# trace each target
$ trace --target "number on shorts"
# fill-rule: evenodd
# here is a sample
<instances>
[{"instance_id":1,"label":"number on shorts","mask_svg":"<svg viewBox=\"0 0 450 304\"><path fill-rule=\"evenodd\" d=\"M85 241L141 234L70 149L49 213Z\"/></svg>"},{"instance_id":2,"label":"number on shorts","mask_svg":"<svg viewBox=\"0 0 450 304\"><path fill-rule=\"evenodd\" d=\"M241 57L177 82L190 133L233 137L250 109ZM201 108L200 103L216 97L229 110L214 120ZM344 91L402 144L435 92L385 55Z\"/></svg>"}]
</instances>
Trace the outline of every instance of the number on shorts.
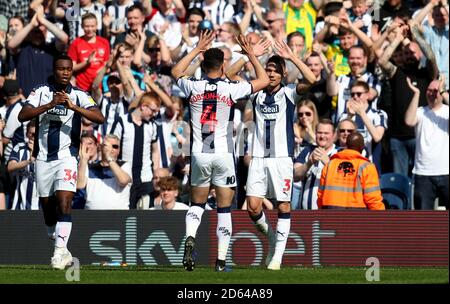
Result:
<instances>
[{"instance_id":1,"label":"number on shorts","mask_svg":"<svg viewBox=\"0 0 450 304\"><path fill-rule=\"evenodd\" d=\"M289 179L284 179L285 186L282 191L290 191L291 185L291 180Z\"/></svg>"},{"instance_id":2,"label":"number on shorts","mask_svg":"<svg viewBox=\"0 0 450 304\"><path fill-rule=\"evenodd\" d=\"M64 181L69 181L73 179L75 182L77 179L77 173L75 170L72 175L72 170L68 169L64 169L64 170L66 174L64 177Z\"/></svg>"}]
</instances>

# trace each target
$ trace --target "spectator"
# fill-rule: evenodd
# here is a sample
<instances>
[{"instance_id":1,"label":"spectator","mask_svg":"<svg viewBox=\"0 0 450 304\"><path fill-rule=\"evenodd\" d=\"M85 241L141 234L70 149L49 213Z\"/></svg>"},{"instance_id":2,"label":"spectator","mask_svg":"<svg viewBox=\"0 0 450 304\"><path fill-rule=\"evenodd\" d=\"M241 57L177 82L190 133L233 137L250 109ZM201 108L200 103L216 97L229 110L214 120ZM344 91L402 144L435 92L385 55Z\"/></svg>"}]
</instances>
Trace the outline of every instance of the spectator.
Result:
<instances>
[{"instance_id":1,"label":"spectator","mask_svg":"<svg viewBox=\"0 0 450 304\"><path fill-rule=\"evenodd\" d=\"M374 20L374 24L377 25L373 28L379 33L383 32L389 23L391 23L396 16L401 15L411 16L411 13L409 9L405 4L405 0L386 0L380 10L379 16L379 20Z\"/></svg>"},{"instance_id":2,"label":"spectator","mask_svg":"<svg viewBox=\"0 0 450 304\"><path fill-rule=\"evenodd\" d=\"M337 141L337 145L340 150L346 148L346 142L349 134L354 133L357 129L357 125L352 119L348 118L347 118L340 121L337 126L337 137L338 137Z\"/></svg>"},{"instance_id":3,"label":"spectator","mask_svg":"<svg viewBox=\"0 0 450 304\"><path fill-rule=\"evenodd\" d=\"M195 0L190 2L189 9L196 7L202 9L206 15L206 19L210 20L213 24L216 29L225 22L232 22L233 17L235 13L233 7L228 0Z\"/></svg>"},{"instance_id":4,"label":"spectator","mask_svg":"<svg viewBox=\"0 0 450 304\"><path fill-rule=\"evenodd\" d=\"M12 1L6 0L0 0L0 12L8 19L14 16L20 16L23 18L27 18L28 16L29 8L31 0Z\"/></svg>"},{"instance_id":5,"label":"spectator","mask_svg":"<svg viewBox=\"0 0 450 304\"><path fill-rule=\"evenodd\" d=\"M10 79L6 79L4 85L2 89L6 100L5 107L6 105L6 112L4 117L6 125L3 130L3 134L2 139L4 149L3 153L7 161L10 155L11 151L18 143L25 142L26 134L26 126L29 122L20 122L18 119L18 115L21 110L23 105L25 101L25 97L21 93L18 81Z\"/></svg>"},{"instance_id":6,"label":"spectator","mask_svg":"<svg viewBox=\"0 0 450 304\"><path fill-rule=\"evenodd\" d=\"M411 175L410 165L414 164L415 138L414 129L405 125L404 118L407 108L413 96L412 91L407 89L407 83L406 78L410 77L411 81L415 82L420 91L425 92L429 83L438 76L438 69L436 64L434 55L430 47L415 29L416 36L419 40L421 47L415 42L411 42L406 38L403 29L398 27L395 31L395 39L384 49L382 53L378 53L380 57L378 63L384 72L389 81L392 92L392 101L387 111L390 118L390 148L393 161L393 168L394 172L407 176ZM389 61L391 57L397 48L401 48L403 57L401 61L402 65L396 65ZM428 104L424 94L420 94L419 106L424 106ZM422 67L420 62L424 54L426 58L426 67Z\"/></svg>"},{"instance_id":7,"label":"spectator","mask_svg":"<svg viewBox=\"0 0 450 304\"><path fill-rule=\"evenodd\" d=\"M371 37L372 18L368 10L367 0L351 0L352 6L349 17L354 26L360 30L369 37Z\"/></svg>"},{"instance_id":8,"label":"spectator","mask_svg":"<svg viewBox=\"0 0 450 304\"><path fill-rule=\"evenodd\" d=\"M109 41L102 37L96 35L97 24L97 20L95 15L91 13L86 13L81 20L84 35L74 40L70 45L68 51L68 55L72 58L74 65L74 72L76 79L76 85L80 88L86 91L90 91L94 80L98 72L105 64L109 57L110 53Z\"/></svg>"},{"instance_id":9,"label":"spectator","mask_svg":"<svg viewBox=\"0 0 450 304\"><path fill-rule=\"evenodd\" d=\"M189 52L192 51L198 41L199 37L200 30L199 25L204 20L205 14L201 9L193 8L188 11L187 16L187 24L183 25L182 23L182 39L180 43L171 53L172 59L174 60L179 59Z\"/></svg>"},{"instance_id":10,"label":"spectator","mask_svg":"<svg viewBox=\"0 0 450 304\"><path fill-rule=\"evenodd\" d=\"M305 146L309 145L313 145L316 143L315 136L315 132L319 119L316 108L314 104L311 100L303 100L298 103L297 108L297 122L294 126L295 142L297 147L295 155L298 155Z\"/></svg>"},{"instance_id":11,"label":"spectator","mask_svg":"<svg viewBox=\"0 0 450 304\"><path fill-rule=\"evenodd\" d=\"M117 2L114 2L109 5L103 17L103 21L105 29L105 37L110 38L111 45L115 45L115 40L117 35L126 31L127 26L127 19L126 15L128 10L135 2L134 0L117 0Z\"/></svg>"},{"instance_id":12,"label":"spectator","mask_svg":"<svg viewBox=\"0 0 450 304\"><path fill-rule=\"evenodd\" d=\"M433 52L436 58L436 62L439 69L439 72L445 75L445 89L449 91L449 62L448 58L449 50L449 14L447 1L431 0L425 7L412 21L417 24L419 29L421 29L424 33L425 39L430 45ZM420 25L424 18L432 11L432 20L434 21L434 25L427 24L422 27Z\"/></svg>"},{"instance_id":13,"label":"spectator","mask_svg":"<svg viewBox=\"0 0 450 304\"><path fill-rule=\"evenodd\" d=\"M41 7L34 15L29 24L28 24L8 41L8 48L12 51L14 66L19 84L23 92L24 96L28 96L33 88L48 80L52 73L54 57L60 52L64 50L68 42L68 38L67 34L45 18ZM46 42L46 36L48 31L55 35L56 41L49 43Z\"/></svg>"},{"instance_id":14,"label":"spectator","mask_svg":"<svg viewBox=\"0 0 450 304\"><path fill-rule=\"evenodd\" d=\"M353 84L358 81L366 82L369 88L367 97L371 108L377 109L377 101L381 91L381 86L376 75L367 70L368 56L365 48L358 46L352 46L349 51L349 59L350 73L347 75L343 75L339 76L334 84L334 88L331 89L338 92L338 97L336 107L333 117L333 121L337 123L347 107L347 101L350 100L350 91Z\"/></svg>"},{"instance_id":15,"label":"spectator","mask_svg":"<svg viewBox=\"0 0 450 304\"><path fill-rule=\"evenodd\" d=\"M143 209L149 204L150 196L153 190L152 183L153 171L159 167L160 160L159 149L157 138L156 124L152 120L159 111L161 102L157 94L145 93L136 100L136 106L130 106L132 111L119 117L115 122L110 132L120 138L122 148L119 158L130 163L132 170L132 177L133 183L130 191L130 209Z\"/></svg>"},{"instance_id":16,"label":"spectator","mask_svg":"<svg viewBox=\"0 0 450 304\"><path fill-rule=\"evenodd\" d=\"M124 32L117 35L115 40L114 45L115 46L126 41L128 44L130 39L140 39L141 35L146 39L147 39L154 35L153 33L148 30L144 30L145 16L145 12L143 7L140 3L136 3L128 8L127 15L127 19L128 29ZM145 49L146 53L149 50ZM144 37L142 33L145 35Z\"/></svg>"},{"instance_id":17,"label":"spectator","mask_svg":"<svg viewBox=\"0 0 450 304\"><path fill-rule=\"evenodd\" d=\"M418 210L434 210L434 200L439 197L439 203L448 209L449 205L449 162L447 156L449 152L449 106L443 103L443 99L442 93L444 85L442 81L435 80L430 83L426 91L426 97L428 105L419 107L419 98L421 91L407 78L408 85L414 94L406 112L405 118L405 122L408 126L415 127L417 139L413 172L414 176L414 207Z\"/></svg>"},{"instance_id":18,"label":"spectator","mask_svg":"<svg viewBox=\"0 0 450 304\"><path fill-rule=\"evenodd\" d=\"M188 210L189 206L183 203L176 201L179 193L179 184L178 179L172 176L168 176L160 179L158 183L158 187L160 188L161 196L161 200L160 204L154 204L156 205L149 210Z\"/></svg>"},{"instance_id":19,"label":"spectator","mask_svg":"<svg viewBox=\"0 0 450 304\"><path fill-rule=\"evenodd\" d=\"M331 118L332 97L338 94L338 88L336 85L336 77L333 63L327 61L324 55L320 52L313 51L306 59L306 64L315 76L316 79L312 84L303 79L299 82L301 83L300 90L302 100L307 99L311 100L314 104L318 112L319 118Z\"/></svg>"},{"instance_id":20,"label":"spectator","mask_svg":"<svg viewBox=\"0 0 450 304\"><path fill-rule=\"evenodd\" d=\"M144 208L145 209L151 208L161 203L161 193L159 185L159 181L163 178L171 176L170 175L170 171L166 168L158 168L154 170L152 182L153 188L150 198L149 206Z\"/></svg>"},{"instance_id":21,"label":"spectator","mask_svg":"<svg viewBox=\"0 0 450 304\"><path fill-rule=\"evenodd\" d=\"M379 184L378 174L375 166L360 154L364 147L364 140L361 134L355 132L348 136L346 144L347 148L333 155L328 163L323 169L321 173L320 184L317 197L317 204L320 209L356 209L385 210Z\"/></svg>"},{"instance_id":22,"label":"spectator","mask_svg":"<svg viewBox=\"0 0 450 304\"><path fill-rule=\"evenodd\" d=\"M82 23L82 18L85 14L89 13L94 14L97 20L96 27L97 35L101 35L103 30L103 17L106 11L106 9L104 5L96 1L90 0L79 0L79 6L69 7L67 10L65 15L71 17L68 23L69 27L69 31L70 41L74 41L76 38L81 37L85 34Z\"/></svg>"},{"instance_id":23,"label":"spectator","mask_svg":"<svg viewBox=\"0 0 450 304\"><path fill-rule=\"evenodd\" d=\"M316 127L316 134L315 136L317 145L311 145L302 150L295 160L294 167L294 182L302 181L302 190L300 198L301 205L301 209L313 210L318 209L317 202L317 195L322 169L329 161L331 156L337 152L337 149L334 143L335 139L335 129L332 121L328 119L321 119Z\"/></svg>"},{"instance_id":24,"label":"spectator","mask_svg":"<svg viewBox=\"0 0 450 304\"><path fill-rule=\"evenodd\" d=\"M104 209L111 209L115 210L122 209L129 209L129 204L131 177L131 164L117 159L120 153L120 141L118 137L109 133L104 139L101 150L101 159L97 162L89 164L90 153L88 145L82 144L80 151L80 161L78 167L77 189L86 189L86 202L85 209L95 210Z\"/></svg>"},{"instance_id":25,"label":"spectator","mask_svg":"<svg viewBox=\"0 0 450 304\"><path fill-rule=\"evenodd\" d=\"M39 202L39 198L36 191L35 168L35 157L32 156L36 129L34 119L27 124L26 137L27 141L17 143L13 148L7 164L8 171L15 180L15 189L13 197L11 198L12 204L10 209L15 210L36 210L40 209Z\"/></svg>"},{"instance_id":26,"label":"spectator","mask_svg":"<svg viewBox=\"0 0 450 304\"><path fill-rule=\"evenodd\" d=\"M349 118L356 122L358 132L363 135L365 147L367 148L367 158L374 162L379 172L381 172L381 147L380 143L387 128L387 114L382 110L376 110L370 107L369 102L369 87L366 82L358 81L353 83L350 90L351 98L347 101L346 110L341 116L339 120Z\"/></svg>"},{"instance_id":27,"label":"spectator","mask_svg":"<svg viewBox=\"0 0 450 304\"><path fill-rule=\"evenodd\" d=\"M269 10L266 16L266 21L268 25L268 31L270 35L272 42L275 41L285 41L287 37L287 34L285 29L286 27L286 22L284 14L282 10L280 9L273 9Z\"/></svg>"},{"instance_id":28,"label":"spectator","mask_svg":"<svg viewBox=\"0 0 450 304\"><path fill-rule=\"evenodd\" d=\"M309 1L299 0L289 0L283 3L281 0L270 0L270 5L275 8L283 11L285 16L282 16L286 23L286 33L289 34L292 32L297 31L301 32L305 37L305 43L307 50L312 47L314 29L316 21L317 13L322 7L323 0L313 0ZM269 22L269 16L267 16L267 22Z\"/></svg>"},{"instance_id":29,"label":"spectator","mask_svg":"<svg viewBox=\"0 0 450 304\"><path fill-rule=\"evenodd\" d=\"M181 22L185 23L186 11L181 0L156 0L157 8L153 8L153 10L148 21L147 27L151 32L161 34L160 39L164 40L169 49L172 50L176 48L180 43L182 39L181 26Z\"/></svg>"},{"instance_id":30,"label":"spectator","mask_svg":"<svg viewBox=\"0 0 450 304\"><path fill-rule=\"evenodd\" d=\"M266 13L266 9L263 7L261 7L261 0L243 0L242 3L243 8L242 11L238 11L233 17L233 23L238 24L242 33L245 34L257 31L259 32L263 30L264 27L267 27L267 23L264 18L264 16Z\"/></svg>"}]
</instances>

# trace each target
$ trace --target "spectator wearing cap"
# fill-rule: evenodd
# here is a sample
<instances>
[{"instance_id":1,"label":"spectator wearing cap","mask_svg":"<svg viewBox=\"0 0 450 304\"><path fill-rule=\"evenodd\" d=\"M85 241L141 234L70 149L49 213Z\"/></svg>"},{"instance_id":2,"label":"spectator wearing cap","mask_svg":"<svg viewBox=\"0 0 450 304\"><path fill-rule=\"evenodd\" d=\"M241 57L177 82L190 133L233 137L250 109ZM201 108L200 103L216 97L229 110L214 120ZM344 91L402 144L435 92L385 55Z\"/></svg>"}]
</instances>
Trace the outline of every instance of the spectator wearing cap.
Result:
<instances>
[{"instance_id":1,"label":"spectator wearing cap","mask_svg":"<svg viewBox=\"0 0 450 304\"><path fill-rule=\"evenodd\" d=\"M25 99L21 92L18 81L11 79L6 79L2 89L6 100L4 116L2 115L6 123L2 131L2 142L4 147L4 153L5 159L9 159L12 148L19 143L25 142L26 132L26 126L29 122L20 122L18 119L18 115L21 110L24 103Z\"/></svg>"},{"instance_id":2,"label":"spectator wearing cap","mask_svg":"<svg viewBox=\"0 0 450 304\"><path fill-rule=\"evenodd\" d=\"M38 85L45 82L53 73L53 64L54 58L57 54L65 49L68 41L68 37L66 33L57 26L46 19L41 6L40 5L36 12L28 24L8 41L8 47L12 53L13 57L14 67L16 70L17 79L20 87L23 91L24 96L28 96L32 89ZM49 30L57 39L51 42L46 42L46 37Z\"/></svg>"},{"instance_id":3,"label":"spectator wearing cap","mask_svg":"<svg viewBox=\"0 0 450 304\"><path fill-rule=\"evenodd\" d=\"M84 14L81 20L84 35L75 39L70 45L68 51L68 55L72 58L73 64L73 70L76 80L76 85L83 90L87 91L91 90L93 82L98 72L105 64L109 58L110 52L109 41L102 37L96 34L97 28L97 19L95 15L91 13Z\"/></svg>"},{"instance_id":4,"label":"spectator wearing cap","mask_svg":"<svg viewBox=\"0 0 450 304\"><path fill-rule=\"evenodd\" d=\"M111 134L106 135L102 145L100 161L90 164L88 163L89 157L88 147L82 143L80 151L80 160L78 168L78 172L77 189L86 189L86 204L85 209L108 209L113 210L128 209L130 193L131 177L131 166L129 162L125 162L117 159L120 153L120 141L118 137Z\"/></svg>"},{"instance_id":5,"label":"spectator wearing cap","mask_svg":"<svg viewBox=\"0 0 450 304\"><path fill-rule=\"evenodd\" d=\"M159 180L158 185L160 189L161 196L161 200L160 205L156 203L154 207L150 208L150 210L188 210L189 206L183 203L177 201L179 190L179 183L176 177L170 176L166 176L168 177L163 177Z\"/></svg>"}]
</instances>

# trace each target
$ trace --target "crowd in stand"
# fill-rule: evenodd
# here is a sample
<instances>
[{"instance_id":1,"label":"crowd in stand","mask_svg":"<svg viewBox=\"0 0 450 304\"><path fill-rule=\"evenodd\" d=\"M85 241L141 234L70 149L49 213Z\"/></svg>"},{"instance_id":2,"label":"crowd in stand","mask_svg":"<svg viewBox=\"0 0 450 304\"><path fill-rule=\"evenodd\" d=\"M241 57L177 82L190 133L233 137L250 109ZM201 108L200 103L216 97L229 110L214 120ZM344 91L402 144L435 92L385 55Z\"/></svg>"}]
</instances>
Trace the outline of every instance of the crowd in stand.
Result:
<instances>
[{"instance_id":1,"label":"crowd in stand","mask_svg":"<svg viewBox=\"0 0 450 304\"><path fill-rule=\"evenodd\" d=\"M216 36L211 46L223 50L226 74L248 80L255 79L255 71L236 40L239 35L245 35L263 65L275 51L274 43L284 41L293 53L305 66L300 71L292 60L286 60L285 84L295 83L300 94L296 104L293 139L295 155L292 209L318 209L317 196L322 169L334 154L344 148L349 134L359 132L364 140L363 156L374 163L378 175L393 172L412 178L415 184L414 209L435 209L435 198L448 209L449 143L449 14L447 0L209 0L98 0L61 1L57 0L0 0L0 135L0 209L40 209L35 184L33 150L36 146L39 125L34 122L20 122L17 117L23 105L35 89L52 77L54 56L64 52L72 59L74 75L71 84L90 94L105 116L104 125L97 125L83 118L81 126L77 189L72 209L145 209L150 210L189 209L190 150L189 96L184 96L171 74L172 67L186 54L194 49L202 31L213 30ZM237 190L233 205L236 210L246 208L245 184L252 147L253 101L249 98L235 103L233 120ZM202 77L202 56L198 56L189 66L189 74L197 78ZM210 190L207 208L216 209L214 188ZM264 208L274 209L272 200L264 199Z\"/></svg>"}]
</instances>

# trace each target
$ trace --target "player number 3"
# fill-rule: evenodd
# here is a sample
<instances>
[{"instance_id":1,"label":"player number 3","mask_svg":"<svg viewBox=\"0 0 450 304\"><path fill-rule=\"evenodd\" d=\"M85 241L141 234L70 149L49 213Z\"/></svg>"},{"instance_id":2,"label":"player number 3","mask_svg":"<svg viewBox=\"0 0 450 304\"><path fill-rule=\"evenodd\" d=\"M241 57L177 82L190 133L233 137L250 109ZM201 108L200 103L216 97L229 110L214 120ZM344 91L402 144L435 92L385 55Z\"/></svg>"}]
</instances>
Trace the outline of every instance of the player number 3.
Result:
<instances>
[{"instance_id":1,"label":"player number 3","mask_svg":"<svg viewBox=\"0 0 450 304\"><path fill-rule=\"evenodd\" d=\"M64 181L69 181L73 179L76 183L77 177L77 173L75 170L72 175L72 170L68 169L64 169L65 174L64 179Z\"/></svg>"}]
</instances>

